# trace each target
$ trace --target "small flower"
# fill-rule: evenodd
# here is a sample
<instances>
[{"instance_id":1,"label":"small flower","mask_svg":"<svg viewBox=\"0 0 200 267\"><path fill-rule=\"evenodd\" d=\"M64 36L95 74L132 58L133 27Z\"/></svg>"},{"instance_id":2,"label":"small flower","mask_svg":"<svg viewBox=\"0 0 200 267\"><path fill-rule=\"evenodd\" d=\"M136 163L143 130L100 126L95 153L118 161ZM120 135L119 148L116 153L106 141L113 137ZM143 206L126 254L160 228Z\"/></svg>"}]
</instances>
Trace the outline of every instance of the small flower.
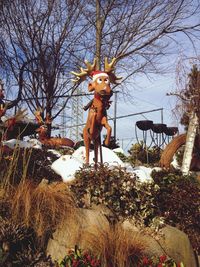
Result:
<instances>
[{"instance_id":1,"label":"small flower","mask_svg":"<svg viewBox=\"0 0 200 267\"><path fill-rule=\"evenodd\" d=\"M167 258L166 255L162 255L158 258L160 259L160 263L164 263L165 262Z\"/></svg>"},{"instance_id":2,"label":"small flower","mask_svg":"<svg viewBox=\"0 0 200 267\"><path fill-rule=\"evenodd\" d=\"M149 263L149 261L147 257L144 257L142 261L143 264L145 265Z\"/></svg>"},{"instance_id":3,"label":"small flower","mask_svg":"<svg viewBox=\"0 0 200 267\"><path fill-rule=\"evenodd\" d=\"M78 267L79 263L77 260L73 260L72 265L72 267Z\"/></svg>"}]
</instances>

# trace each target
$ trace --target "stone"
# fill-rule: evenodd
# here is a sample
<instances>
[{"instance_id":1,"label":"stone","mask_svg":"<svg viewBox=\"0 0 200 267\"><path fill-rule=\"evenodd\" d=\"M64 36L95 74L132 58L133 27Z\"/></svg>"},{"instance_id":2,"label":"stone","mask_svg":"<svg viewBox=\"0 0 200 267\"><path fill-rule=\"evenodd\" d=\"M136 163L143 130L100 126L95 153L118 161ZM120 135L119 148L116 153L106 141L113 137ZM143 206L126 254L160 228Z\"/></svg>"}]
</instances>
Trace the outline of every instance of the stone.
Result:
<instances>
[{"instance_id":1,"label":"stone","mask_svg":"<svg viewBox=\"0 0 200 267\"><path fill-rule=\"evenodd\" d=\"M61 260L66 254L69 249L73 249L77 245L83 250L90 250L97 252L101 252L102 247L101 240L102 235L106 236L111 230L111 224L109 224L109 218L111 215L110 211L101 206L97 207L93 207L97 210L87 209L76 209L71 217L66 218L66 223L61 226L57 229L48 243L47 250L47 254L51 255L52 259L57 260ZM148 256L158 256L165 255L173 259L178 263L183 262L185 267L198 267L194 253L187 235L183 232L174 227L166 225L160 230L161 234L156 234L149 228L145 228L143 229L136 226L128 220L121 225L125 230L129 231L133 238L131 240L139 242L144 245L144 253Z\"/></svg>"},{"instance_id":2,"label":"stone","mask_svg":"<svg viewBox=\"0 0 200 267\"><path fill-rule=\"evenodd\" d=\"M98 231L108 231L109 227L109 223L105 216L101 212L96 210L84 209L76 209L74 213L70 218L66 218L66 223L62 225L57 229L53 235L54 237L49 240L47 248L47 254L51 255L52 259L59 260L63 258L66 254L69 249L73 249L77 245L82 249L88 250L90 247L90 239L92 238L97 241Z\"/></svg>"},{"instance_id":3,"label":"stone","mask_svg":"<svg viewBox=\"0 0 200 267\"><path fill-rule=\"evenodd\" d=\"M178 263L183 262L185 267L196 267L198 266L196 260L194 252L188 237L185 233L174 227L167 225L161 229L160 234L155 235L147 234L148 230L144 232L143 237L147 245L144 251L148 256L152 256L156 255L157 256L166 255L174 260ZM131 229L136 231L140 231L135 226L128 221L125 221L123 225L127 229Z\"/></svg>"}]
</instances>

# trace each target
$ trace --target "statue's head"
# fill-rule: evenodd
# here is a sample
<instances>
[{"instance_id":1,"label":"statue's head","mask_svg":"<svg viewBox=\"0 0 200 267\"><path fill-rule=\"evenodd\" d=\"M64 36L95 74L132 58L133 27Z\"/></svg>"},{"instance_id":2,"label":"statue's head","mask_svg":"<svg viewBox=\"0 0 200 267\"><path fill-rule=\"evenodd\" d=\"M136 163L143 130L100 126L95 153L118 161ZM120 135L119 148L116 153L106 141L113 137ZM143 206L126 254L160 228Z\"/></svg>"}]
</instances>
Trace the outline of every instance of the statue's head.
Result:
<instances>
[{"instance_id":1,"label":"statue's head","mask_svg":"<svg viewBox=\"0 0 200 267\"><path fill-rule=\"evenodd\" d=\"M91 74L92 80L88 85L88 89L90 92L93 91L98 94L103 96L106 95L110 95L111 91L110 85L110 81L109 76L106 72L102 71L93 71Z\"/></svg>"},{"instance_id":2,"label":"statue's head","mask_svg":"<svg viewBox=\"0 0 200 267\"><path fill-rule=\"evenodd\" d=\"M111 84L112 83L117 84L121 78L117 77L114 72L115 66L117 60L115 57L109 64L107 58L105 58L105 62L104 71L97 70L97 62L96 57L93 62L93 64L91 64L87 61L85 61L86 68L80 68L80 73L74 72L71 73L75 75L76 79L73 80L74 82L79 84L80 83L86 79L86 77L89 77L93 80L88 83L88 89L90 92L94 91L99 94L103 96L104 95L110 95L111 91L110 83Z\"/></svg>"}]
</instances>

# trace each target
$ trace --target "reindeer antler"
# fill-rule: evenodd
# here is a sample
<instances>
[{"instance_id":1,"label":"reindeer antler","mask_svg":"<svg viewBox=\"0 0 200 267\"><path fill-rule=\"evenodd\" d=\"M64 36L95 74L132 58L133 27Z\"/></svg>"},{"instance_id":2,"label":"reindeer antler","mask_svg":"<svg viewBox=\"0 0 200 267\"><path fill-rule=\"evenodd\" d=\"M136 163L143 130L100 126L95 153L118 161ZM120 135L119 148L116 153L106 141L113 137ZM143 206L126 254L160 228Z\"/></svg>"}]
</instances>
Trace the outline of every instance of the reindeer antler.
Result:
<instances>
[{"instance_id":1,"label":"reindeer antler","mask_svg":"<svg viewBox=\"0 0 200 267\"><path fill-rule=\"evenodd\" d=\"M71 73L74 75L75 75L76 78L71 81L74 81L76 83L81 82L85 80L88 75L89 77L91 73L95 70L96 70L96 66L97 62L96 58L94 58L93 64L89 63L86 59L85 62L85 64L87 68L85 69L81 67L80 68L81 72L80 73L72 71Z\"/></svg>"},{"instance_id":2,"label":"reindeer antler","mask_svg":"<svg viewBox=\"0 0 200 267\"><path fill-rule=\"evenodd\" d=\"M34 116L35 114L35 118L38 123L39 124L43 124L44 122L41 115L42 111L41 108L39 108L35 111Z\"/></svg>"},{"instance_id":3,"label":"reindeer antler","mask_svg":"<svg viewBox=\"0 0 200 267\"><path fill-rule=\"evenodd\" d=\"M115 84L119 84L120 83L119 79L120 80L123 78L121 77L117 77L114 72L115 68L115 65L117 61L117 58L113 58L110 63L108 63L108 59L106 56L105 60L105 64L104 66L105 72L109 75L110 81L110 82Z\"/></svg>"}]
</instances>

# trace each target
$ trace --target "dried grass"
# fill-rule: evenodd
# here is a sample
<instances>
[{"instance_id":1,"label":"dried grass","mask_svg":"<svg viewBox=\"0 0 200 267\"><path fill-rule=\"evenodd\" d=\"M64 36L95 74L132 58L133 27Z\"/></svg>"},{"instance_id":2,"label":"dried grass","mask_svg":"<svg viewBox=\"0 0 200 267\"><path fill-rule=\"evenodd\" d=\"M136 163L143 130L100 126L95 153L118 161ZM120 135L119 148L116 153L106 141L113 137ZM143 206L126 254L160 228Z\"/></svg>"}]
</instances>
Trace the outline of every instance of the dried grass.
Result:
<instances>
[{"instance_id":1,"label":"dried grass","mask_svg":"<svg viewBox=\"0 0 200 267\"><path fill-rule=\"evenodd\" d=\"M17 187L10 191L10 197L12 196L10 203L11 205L11 213L12 219L16 222L24 222L27 226L32 227L35 231L38 237L42 241L48 233L52 233L59 224L63 223L64 219L66 219L67 215L71 214L75 208L73 198L67 187L65 183L59 183L50 185L44 184L40 184L38 187L29 181L25 180L26 181L21 182Z\"/></svg>"},{"instance_id":2,"label":"dried grass","mask_svg":"<svg viewBox=\"0 0 200 267\"><path fill-rule=\"evenodd\" d=\"M145 246L145 242L139 233L129 229L124 229L121 223L119 223L112 228L105 228L99 229L95 227L89 232L83 232L81 237L84 241L84 246L88 248L92 253L100 258L103 267L130 267L137 266L138 260L141 259Z\"/></svg>"}]
</instances>

